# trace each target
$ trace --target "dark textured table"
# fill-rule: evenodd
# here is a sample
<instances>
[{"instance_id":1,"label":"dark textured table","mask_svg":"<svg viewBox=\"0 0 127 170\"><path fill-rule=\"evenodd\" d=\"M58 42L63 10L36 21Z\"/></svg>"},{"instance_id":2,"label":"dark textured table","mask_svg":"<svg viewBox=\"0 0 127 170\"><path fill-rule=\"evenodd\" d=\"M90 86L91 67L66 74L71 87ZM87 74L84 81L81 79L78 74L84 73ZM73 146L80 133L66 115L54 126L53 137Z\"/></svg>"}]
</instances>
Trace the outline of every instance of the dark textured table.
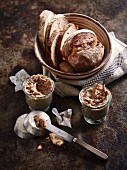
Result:
<instances>
[{"instance_id":1,"label":"dark textured table","mask_svg":"<svg viewBox=\"0 0 127 170\"><path fill-rule=\"evenodd\" d=\"M80 105L78 97L66 97L64 98L54 95L53 102L50 109L47 113L51 116L53 122L56 126L57 124L51 114L51 108L55 107L60 111L66 110L68 108L73 108L72 125L72 129L60 127L83 140L106 153L109 157L107 161L103 161L97 157L89 153L74 143L65 143L62 147L58 147L47 141L45 137L35 137L29 140L19 138L14 132L13 130L16 119L21 115L25 113L29 113L30 111L25 101L25 97L22 91L16 93L14 90L14 86L9 80L9 76L13 75L22 68L26 70L30 75L43 72L41 66L34 54L33 47L34 37L37 31L39 15L43 9L48 9L58 13L75 12L87 15L97 20L106 27L107 31L114 31L117 38L127 44L127 1L125 0L117 1L119 0L105 1L97 0L93 1L79 0L76 1L68 0L55 1L51 0L40 0L36 1L32 0L26 0L24 1L20 0L10 1L6 0L1 2L0 7L0 100L0 170L50 170L48 169L56 170L66 170L70 169L75 170L79 169L82 170L127 170L127 74L118 80L108 85L108 87L111 91L113 97L109 113L106 122L100 125L94 126L87 124L83 119L80 110ZM41 152L36 151L36 146L41 143L45 146Z\"/></svg>"}]
</instances>

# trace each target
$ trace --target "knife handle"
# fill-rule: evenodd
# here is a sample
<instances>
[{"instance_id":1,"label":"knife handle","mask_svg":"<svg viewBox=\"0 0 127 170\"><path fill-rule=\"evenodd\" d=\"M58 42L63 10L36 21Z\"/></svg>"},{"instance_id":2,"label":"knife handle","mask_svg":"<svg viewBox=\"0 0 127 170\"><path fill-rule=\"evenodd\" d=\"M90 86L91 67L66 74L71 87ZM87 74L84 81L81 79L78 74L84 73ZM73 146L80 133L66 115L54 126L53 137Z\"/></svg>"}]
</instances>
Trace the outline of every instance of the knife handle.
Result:
<instances>
[{"instance_id":1,"label":"knife handle","mask_svg":"<svg viewBox=\"0 0 127 170\"><path fill-rule=\"evenodd\" d=\"M107 159L109 157L107 155L99 150L88 144L76 138L74 138L73 141L74 142L85 148L88 152L89 151L94 154L104 159Z\"/></svg>"}]
</instances>

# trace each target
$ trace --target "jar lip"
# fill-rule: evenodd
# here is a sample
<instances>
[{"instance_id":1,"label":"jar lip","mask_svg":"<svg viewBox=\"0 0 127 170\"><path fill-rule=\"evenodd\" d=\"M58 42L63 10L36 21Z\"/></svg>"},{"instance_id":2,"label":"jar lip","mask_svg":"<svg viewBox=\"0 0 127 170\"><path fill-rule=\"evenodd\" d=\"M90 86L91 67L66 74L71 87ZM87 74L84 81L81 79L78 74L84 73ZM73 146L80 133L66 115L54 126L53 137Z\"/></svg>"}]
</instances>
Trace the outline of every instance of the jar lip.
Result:
<instances>
[{"instance_id":1,"label":"jar lip","mask_svg":"<svg viewBox=\"0 0 127 170\"><path fill-rule=\"evenodd\" d=\"M25 84L30 80L32 76L33 76L35 75L30 76L26 81L24 81L23 85L23 89L24 93L32 98L43 98L49 96L50 96L50 94L54 91L55 87L55 83L54 82L50 77L40 74L36 74L35 76L39 75L43 76L51 81L52 85L50 92L47 94L43 94L40 96L36 96L28 93L25 88Z\"/></svg>"},{"instance_id":2,"label":"jar lip","mask_svg":"<svg viewBox=\"0 0 127 170\"><path fill-rule=\"evenodd\" d=\"M107 101L102 105L98 107L90 106L84 103L82 97L83 99L83 95L82 95L84 91L86 91L89 87L88 88L84 88L80 91L79 96L79 100L81 103L82 104L89 108L96 109L100 109L107 106L110 102L112 98L112 95L109 89L106 87L106 89L108 92Z\"/></svg>"}]
</instances>

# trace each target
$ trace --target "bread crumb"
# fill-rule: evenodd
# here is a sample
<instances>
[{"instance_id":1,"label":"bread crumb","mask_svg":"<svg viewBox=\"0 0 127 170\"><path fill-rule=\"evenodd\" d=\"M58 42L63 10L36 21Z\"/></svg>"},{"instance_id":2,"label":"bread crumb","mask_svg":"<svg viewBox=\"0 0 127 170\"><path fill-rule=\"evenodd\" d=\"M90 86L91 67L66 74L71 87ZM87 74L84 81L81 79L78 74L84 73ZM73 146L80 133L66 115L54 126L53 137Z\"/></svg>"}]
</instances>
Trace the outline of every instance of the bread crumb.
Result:
<instances>
[{"instance_id":1,"label":"bread crumb","mask_svg":"<svg viewBox=\"0 0 127 170\"><path fill-rule=\"evenodd\" d=\"M36 151L42 151L44 147L42 144L39 144L36 149L38 150Z\"/></svg>"},{"instance_id":2,"label":"bread crumb","mask_svg":"<svg viewBox=\"0 0 127 170\"><path fill-rule=\"evenodd\" d=\"M59 137L55 134L53 133L49 133L49 137L51 141L54 145L61 146L64 144L64 140Z\"/></svg>"}]
</instances>

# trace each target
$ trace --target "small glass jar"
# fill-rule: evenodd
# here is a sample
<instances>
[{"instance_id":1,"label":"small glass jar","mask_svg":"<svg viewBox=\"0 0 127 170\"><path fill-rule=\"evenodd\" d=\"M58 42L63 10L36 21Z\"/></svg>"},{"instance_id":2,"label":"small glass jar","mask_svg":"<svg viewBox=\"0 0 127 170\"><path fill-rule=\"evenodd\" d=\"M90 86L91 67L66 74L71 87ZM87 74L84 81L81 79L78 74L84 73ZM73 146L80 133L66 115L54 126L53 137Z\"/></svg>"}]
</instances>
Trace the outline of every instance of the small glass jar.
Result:
<instances>
[{"instance_id":1,"label":"small glass jar","mask_svg":"<svg viewBox=\"0 0 127 170\"><path fill-rule=\"evenodd\" d=\"M108 95L105 103L102 105L98 107L90 106L85 103L84 102L83 96L84 92L89 88L85 88L81 90L79 94L79 98L81 105L81 110L84 118L88 123L93 124L99 124L103 122L105 119L106 121L106 116L109 110L110 103L112 98L111 92L106 88L106 89L108 93Z\"/></svg>"},{"instance_id":2,"label":"small glass jar","mask_svg":"<svg viewBox=\"0 0 127 170\"><path fill-rule=\"evenodd\" d=\"M51 79L49 77L38 74L39 75L33 75L36 76L41 76L49 80L50 80L51 84L51 88L47 94L37 95L32 94L32 93L30 94L27 90L26 85L28 82L29 81L32 79L32 75L24 84L24 86L23 90L25 94L26 100L26 101L28 105L31 110L36 110L47 111L49 109L50 105L52 102L53 97L53 93L55 86L54 81Z\"/></svg>"}]
</instances>

